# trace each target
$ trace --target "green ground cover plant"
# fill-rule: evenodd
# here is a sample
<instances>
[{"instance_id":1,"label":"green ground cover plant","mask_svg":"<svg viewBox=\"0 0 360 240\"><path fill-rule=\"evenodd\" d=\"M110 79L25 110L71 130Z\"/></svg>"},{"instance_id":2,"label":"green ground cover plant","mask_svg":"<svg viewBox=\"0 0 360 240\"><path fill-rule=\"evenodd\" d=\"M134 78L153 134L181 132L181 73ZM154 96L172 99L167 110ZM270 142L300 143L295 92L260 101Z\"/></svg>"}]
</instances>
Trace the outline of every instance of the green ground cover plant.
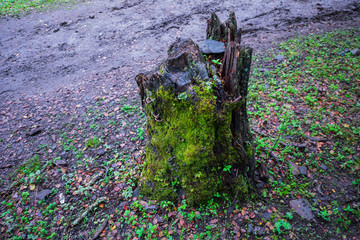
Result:
<instances>
[{"instance_id":1,"label":"green ground cover plant","mask_svg":"<svg viewBox=\"0 0 360 240\"><path fill-rule=\"evenodd\" d=\"M359 196L360 174L359 143L360 127L358 117L360 108L359 101L360 57L342 51L360 46L360 29L352 29L291 39L266 50L259 51L254 59L249 94L249 114L255 141L257 165L257 188L250 192L248 202L236 202L225 194L216 192L210 201L198 207L189 207L186 196L171 202L167 201L157 202L139 195L139 184L144 166L146 135L146 122L139 101L123 94L108 92L82 103L82 108L75 113L64 109L74 109L80 103L71 101L69 106L62 106L62 113L46 110L46 116L59 126L48 130L44 134L46 140L36 145L30 155L10 176L9 182L2 181L7 188L1 191L0 220L0 237L6 239L91 239L96 235L106 239L304 239L350 239L359 236L360 206ZM289 201L300 198L307 199L314 217L311 222L303 218L289 206ZM41 200L36 198L44 188L52 191ZM269 171L269 179L260 175L262 164ZM299 174L291 163L307 168L305 172ZM15 143L4 137L3 143L11 147ZM218 171L231 172L231 165L227 165ZM34 139L28 138L22 148L27 148ZM273 59L281 53L285 59L280 62ZM22 137L14 133L10 140ZM36 100L26 102L36 106Z\"/></svg>"},{"instance_id":2,"label":"green ground cover plant","mask_svg":"<svg viewBox=\"0 0 360 240\"><path fill-rule=\"evenodd\" d=\"M13 15L17 16L28 13L35 10L44 10L58 6L63 3L67 4L68 7L70 5L68 4L73 4L78 0L2 0L0 3L0 15Z\"/></svg>"}]
</instances>

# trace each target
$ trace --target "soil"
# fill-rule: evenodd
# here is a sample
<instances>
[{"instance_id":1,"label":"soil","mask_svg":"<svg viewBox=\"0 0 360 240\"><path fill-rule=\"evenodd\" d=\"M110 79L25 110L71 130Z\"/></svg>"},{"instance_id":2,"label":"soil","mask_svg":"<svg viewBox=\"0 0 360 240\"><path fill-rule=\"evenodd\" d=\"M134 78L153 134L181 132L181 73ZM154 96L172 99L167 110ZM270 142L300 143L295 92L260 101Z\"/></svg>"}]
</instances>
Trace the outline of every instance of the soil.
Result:
<instances>
[{"instance_id":1,"label":"soil","mask_svg":"<svg viewBox=\"0 0 360 240\"><path fill-rule=\"evenodd\" d=\"M166 57L167 49L176 37L191 38L195 41L203 40L207 20L212 12L216 12L223 21L231 11L235 12L239 26L244 30L243 41L257 50L268 47L272 43L296 35L354 26L359 26L359 2L354 0L334 1L321 0L317 1L298 0L286 1L253 1L245 4L240 1L228 0L221 3L217 1L178 1L132 0L120 1L106 0L86 2L71 9L60 9L56 11L36 13L20 18L1 19L0 24L0 58L1 62L0 73L0 97L13 99L23 94L38 94L66 87L77 89L78 82L97 76L93 81L106 87L105 73L112 71L118 76L120 86L124 81L133 83L134 74L149 70ZM90 87L86 94L93 94Z\"/></svg>"},{"instance_id":2,"label":"soil","mask_svg":"<svg viewBox=\"0 0 360 240\"><path fill-rule=\"evenodd\" d=\"M205 39L206 21L212 12L216 12L222 21L226 18L230 11L234 11L237 17L238 24L243 30L243 43L251 46L257 51L271 47L275 43L293 36L317 33L338 29L360 27L360 4L355 0L332 1L322 0L314 1L302 0L280 1L252 1L248 3L232 0L216 1L126 0L122 1L103 0L86 2L69 9L65 8L49 12L32 13L20 18L4 18L0 20L0 117L0 177L3 181L0 188L2 193L12 183L6 181L12 171L24 161L37 155L42 157L43 162L59 157L67 162L69 172L77 160L76 151L64 151L65 133L69 133L69 137L77 149L84 149L86 140L98 136L105 145L114 147L120 152L131 155L130 165L143 161L143 150L145 141L139 138L139 129L143 128L143 115L135 108L121 108L121 106L139 106L138 93L134 77L137 73L149 71L166 58L168 48L176 37L191 37L195 42ZM114 150L103 147L84 150L86 159L96 159L83 171L90 176L96 173L100 164L112 160ZM99 197L115 186L108 186L95 194ZM53 181L62 179L56 171L52 170ZM119 204L118 199L111 203L113 207ZM60 191L64 191L64 186L60 186ZM75 196L71 201L76 202Z\"/></svg>"}]
</instances>

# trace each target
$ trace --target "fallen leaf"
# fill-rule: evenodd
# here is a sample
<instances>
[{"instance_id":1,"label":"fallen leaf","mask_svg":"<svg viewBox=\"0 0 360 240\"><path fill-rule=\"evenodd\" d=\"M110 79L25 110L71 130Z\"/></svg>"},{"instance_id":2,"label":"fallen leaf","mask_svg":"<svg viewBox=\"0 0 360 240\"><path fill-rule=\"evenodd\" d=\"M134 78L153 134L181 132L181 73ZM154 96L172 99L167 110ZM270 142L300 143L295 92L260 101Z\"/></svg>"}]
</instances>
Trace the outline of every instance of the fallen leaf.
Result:
<instances>
[{"instance_id":1,"label":"fallen leaf","mask_svg":"<svg viewBox=\"0 0 360 240\"><path fill-rule=\"evenodd\" d=\"M31 191L35 189L35 185L34 184L30 184L30 189Z\"/></svg>"}]
</instances>

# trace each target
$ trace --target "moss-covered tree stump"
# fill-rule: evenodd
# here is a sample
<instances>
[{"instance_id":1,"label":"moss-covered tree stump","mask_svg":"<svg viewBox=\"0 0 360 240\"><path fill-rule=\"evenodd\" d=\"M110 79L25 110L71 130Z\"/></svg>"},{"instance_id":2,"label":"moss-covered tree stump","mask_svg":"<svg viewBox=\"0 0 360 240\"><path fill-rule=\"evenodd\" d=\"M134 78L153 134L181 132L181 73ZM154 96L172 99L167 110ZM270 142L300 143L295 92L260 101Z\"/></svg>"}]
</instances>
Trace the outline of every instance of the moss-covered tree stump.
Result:
<instances>
[{"instance_id":1,"label":"moss-covered tree stump","mask_svg":"<svg viewBox=\"0 0 360 240\"><path fill-rule=\"evenodd\" d=\"M147 118L147 133L148 141L146 151L146 159L143 175L144 179L141 188L141 193L158 200L175 200L184 193L189 204L195 205L205 203L217 193L225 193L242 198L248 194L249 186L253 175L254 161L252 146L252 142L246 110L246 99L251 60L252 49L240 47L240 35L236 28L236 16L232 13L225 25L220 22L214 13L208 23L207 40L200 44L202 49L190 39L177 39L175 43L170 46L167 60L155 70L146 74L138 74L136 78L142 102Z\"/></svg>"}]
</instances>

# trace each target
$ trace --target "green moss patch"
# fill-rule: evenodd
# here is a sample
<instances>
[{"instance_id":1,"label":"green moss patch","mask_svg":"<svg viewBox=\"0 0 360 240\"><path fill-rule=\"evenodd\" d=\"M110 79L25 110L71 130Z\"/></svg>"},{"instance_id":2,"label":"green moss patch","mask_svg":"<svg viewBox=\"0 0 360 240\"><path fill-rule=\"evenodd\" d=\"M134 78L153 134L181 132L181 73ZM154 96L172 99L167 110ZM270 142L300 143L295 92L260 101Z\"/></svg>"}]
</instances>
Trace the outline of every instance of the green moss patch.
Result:
<instances>
[{"instance_id":1,"label":"green moss patch","mask_svg":"<svg viewBox=\"0 0 360 240\"><path fill-rule=\"evenodd\" d=\"M149 140L144 174L147 184L143 184L143 194L151 193L154 198L160 200L174 200L180 192L185 191L188 203L197 204L205 202L213 197L216 192L223 188L228 192L233 193L238 192L238 186L233 186L226 179L230 179L229 175L235 174L230 170L245 164L239 159L242 159L241 152L233 147L230 127L232 108L228 106L218 110L216 106L216 98L212 89L208 87L208 82L203 82L198 86L193 86L192 93L182 93L178 97L161 87L155 93L149 94L152 96L151 103L147 105L145 110L148 116L148 132ZM245 182L241 180L241 192L246 192L247 188ZM225 172L225 166L230 166Z\"/></svg>"}]
</instances>

